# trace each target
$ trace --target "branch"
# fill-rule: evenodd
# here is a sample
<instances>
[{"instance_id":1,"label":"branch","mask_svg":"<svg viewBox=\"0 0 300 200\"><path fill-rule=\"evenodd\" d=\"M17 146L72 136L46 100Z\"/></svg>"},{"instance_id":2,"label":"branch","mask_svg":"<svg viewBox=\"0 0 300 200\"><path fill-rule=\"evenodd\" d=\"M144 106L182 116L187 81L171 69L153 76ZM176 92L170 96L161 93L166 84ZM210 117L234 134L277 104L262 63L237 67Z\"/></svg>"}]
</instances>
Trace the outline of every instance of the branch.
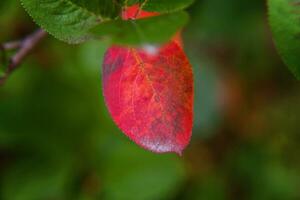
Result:
<instances>
[{"instance_id":1,"label":"branch","mask_svg":"<svg viewBox=\"0 0 300 200\"><path fill-rule=\"evenodd\" d=\"M21 41L11 41L13 42L9 42L2 44L1 48L4 50L12 50L17 49L21 47Z\"/></svg>"},{"instance_id":2,"label":"branch","mask_svg":"<svg viewBox=\"0 0 300 200\"><path fill-rule=\"evenodd\" d=\"M18 49L16 53L9 59L8 67L7 67L5 72L4 73L0 78L0 86L3 85L12 72L19 67L22 62L31 52L38 44L47 34L44 30L40 29L39 29L22 40L5 43L1 45L0 46L0 50L2 50L4 54L6 52L4 51Z\"/></svg>"}]
</instances>

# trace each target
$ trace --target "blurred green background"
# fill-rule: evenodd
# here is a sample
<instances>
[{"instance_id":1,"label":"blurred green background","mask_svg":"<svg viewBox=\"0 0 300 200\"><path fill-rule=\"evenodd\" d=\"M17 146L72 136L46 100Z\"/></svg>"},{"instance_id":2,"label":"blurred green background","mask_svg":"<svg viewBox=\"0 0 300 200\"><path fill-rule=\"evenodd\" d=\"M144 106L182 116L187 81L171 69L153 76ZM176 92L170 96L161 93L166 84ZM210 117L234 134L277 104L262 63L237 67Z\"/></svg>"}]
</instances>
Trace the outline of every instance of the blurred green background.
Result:
<instances>
[{"instance_id":1,"label":"blurred green background","mask_svg":"<svg viewBox=\"0 0 300 200\"><path fill-rule=\"evenodd\" d=\"M195 115L193 135L191 142L181 158L174 154L159 155L141 149L120 132L110 117L104 104L101 89L100 69L103 55L108 45L102 41L94 41L79 45L67 45L49 36L10 78L4 86L0 88L0 200L92 200L96 199L115 200L161 200L182 199L221 200L225 199L274 200L300 200L300 133L299 129L300 115L300 85L284 65L277 54L273 44L267 18L266 2L261 0L198 0L188 10L191 16L191 21L184 31L185 49L194 68L195 80ZM0 0L0 43L21 38L35 30L36 26L21 7L19 2L14 0Z\"/></svg>"}]
</instances>

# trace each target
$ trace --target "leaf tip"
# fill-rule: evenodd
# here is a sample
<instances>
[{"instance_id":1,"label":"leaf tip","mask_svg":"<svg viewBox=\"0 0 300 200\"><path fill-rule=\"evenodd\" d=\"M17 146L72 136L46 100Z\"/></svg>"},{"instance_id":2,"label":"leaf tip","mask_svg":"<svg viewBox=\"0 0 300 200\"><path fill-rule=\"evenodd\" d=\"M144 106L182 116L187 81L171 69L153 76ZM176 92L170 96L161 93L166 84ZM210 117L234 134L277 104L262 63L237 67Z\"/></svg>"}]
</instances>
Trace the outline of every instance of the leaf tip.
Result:
<instances>
[{"instance_id":1,"label":"leaf tip","mask_svg":"<svg viewBox=\"0 0 300 200\"><path fill-rule=\"evenodd\" d=\"M183 153L183 150L178 150L174 152L180 157L182 157Z\"/></svg>"}]
</instances>

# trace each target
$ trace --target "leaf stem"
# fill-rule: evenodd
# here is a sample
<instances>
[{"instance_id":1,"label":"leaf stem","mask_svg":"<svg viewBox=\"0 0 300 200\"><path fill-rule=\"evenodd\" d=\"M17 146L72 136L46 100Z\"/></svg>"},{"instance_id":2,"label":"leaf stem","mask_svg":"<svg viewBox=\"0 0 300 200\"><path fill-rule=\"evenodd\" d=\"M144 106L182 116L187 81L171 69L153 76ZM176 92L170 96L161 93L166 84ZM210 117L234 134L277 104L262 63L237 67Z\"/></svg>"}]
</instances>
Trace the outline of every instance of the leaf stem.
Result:
<instances>
[{"instance_id":1,"label":"leaf stem","mask_svg":"<svg viewBox=\"0 0 300 200\"><path fill-rule=\"evenodd\" d=\"M47 34L44 30L40 29L38 29L38 30L26 37L22 40L5 43L1 46L2 51L4 51L4 52L8 50L18 49L16 53L9 59L9 62L5 72L4 73L0 78L0 86L3 85L12 72L20 66L22 62L31 52L38 44Z\"/></svg>"},{"instance_id":2,"label":"leaf stem","mask_svg":"<svg viewBox=\"0 0 300 200\"><path fill-rule=\"evenodd\" d=\"M10 41L12 42L3 43L5 44L1 45L2 49L7 50L12 50L20 48L21 44L21 41Z\"/></svg>"}]
</instances>

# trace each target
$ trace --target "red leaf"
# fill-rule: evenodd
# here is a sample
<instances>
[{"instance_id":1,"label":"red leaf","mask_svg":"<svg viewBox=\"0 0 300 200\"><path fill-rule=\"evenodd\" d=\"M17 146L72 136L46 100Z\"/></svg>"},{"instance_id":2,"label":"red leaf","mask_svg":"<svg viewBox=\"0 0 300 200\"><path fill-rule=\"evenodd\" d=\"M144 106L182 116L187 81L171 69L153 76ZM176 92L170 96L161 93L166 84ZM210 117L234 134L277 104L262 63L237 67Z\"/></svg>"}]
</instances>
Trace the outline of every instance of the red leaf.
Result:
<instances>
[{"instance_id":1,"label":"red leaf","mask_svg":"<svg viewBox=\"0 0 300 200\"><path fill-rule=\"evenodd\" d=\"M106 103L110 113L116 123L127 136L141 146L154 152L162 153L165 152L177 152L179 155L189 142L191 135L193 115L193 76L191 66L187 58L182 49L176 42L173 41L159 48L155 54L149 53L144 49L131 48L114 46L108 49L104 59L103 68L103 90Z\"/></svg>"},{"instance_id":2,"label":"red leaf","mask_svg":"<svg viewBox=\"0 0 300 200\"><path fill-rule=\"evenodd\" d=\"M191 66L182 48L181 34L178 32L169 43L161 47L154 47L134 48L114 46L108 49L104 59L103 68L103 90L106 103L111 114L115 122L127 136L141 146L154 152L162 153L165 152L177 152L179 155L189 142L191 136L193 116L193 76ZM155 16L160 14L139 10L139 5L133 5L122 12L122 18L125 20Z\"/></svg>"}]
</instances>

